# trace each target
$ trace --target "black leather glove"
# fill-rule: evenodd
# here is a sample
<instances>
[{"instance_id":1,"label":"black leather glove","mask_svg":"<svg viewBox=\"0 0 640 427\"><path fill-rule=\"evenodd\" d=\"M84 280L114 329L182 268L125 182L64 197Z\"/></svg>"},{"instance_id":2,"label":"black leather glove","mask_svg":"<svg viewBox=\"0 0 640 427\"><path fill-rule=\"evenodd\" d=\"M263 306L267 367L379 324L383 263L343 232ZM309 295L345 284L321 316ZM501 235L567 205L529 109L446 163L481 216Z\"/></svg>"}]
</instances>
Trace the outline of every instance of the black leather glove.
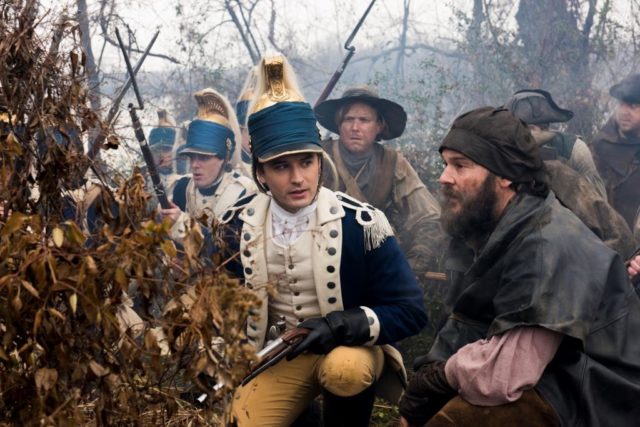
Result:
<instances>
[{"instance_id":1,"label":"black leather glove","mask_svg":"<svg viewBox=\"0 0 640 427\"><path fill-rule=\"evenodd\" d=\"M303 321L299 326L310 329L311 331L308 336L295 347L287 356L287 360L291 360L305 351L310 351L316 354L327 354L336 347L342 345L352 346L361 345L369 340L369 323L365 312L360 308L355 308L344 311L334 311L321 318L314 318Z\"/></svg>"},{"instance_id":2,"label":"black leather glove","mask_svg":"<svg viewBox=\"0 0 640 427\"><path fill-rule=\"evenodd\" d=\"M456 390L452 388L446 379L444 370L445 362L440 361L428 363L422 366L413 376L404 394L401 399L399 406L400 414L408 421L411 426L416 425L420 426L424 424L432 417L452 398L457 394Z\"/></svg>"}]
</instances>

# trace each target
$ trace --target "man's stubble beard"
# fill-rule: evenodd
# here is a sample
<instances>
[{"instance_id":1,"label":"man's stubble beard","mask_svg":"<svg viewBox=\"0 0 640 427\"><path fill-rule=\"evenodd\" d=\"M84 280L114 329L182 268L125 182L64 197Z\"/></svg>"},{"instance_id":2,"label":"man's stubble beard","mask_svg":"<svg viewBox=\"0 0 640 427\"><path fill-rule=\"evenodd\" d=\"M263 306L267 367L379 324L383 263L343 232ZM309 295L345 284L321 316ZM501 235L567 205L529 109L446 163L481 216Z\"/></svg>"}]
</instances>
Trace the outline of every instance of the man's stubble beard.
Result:
<instances>
[{"instance_id":1,"label":"man's stubble beard","mask_svg":"<svg viewBox=\"0 0 640 427\"><path fill-rule=\"evenodd\" d=\"M495 188L496 176L491 174L487 176L476 194L470 198L466 197L460 198L460 193L455 192L449 187L443 186L441 192L443 197L441 221L444 230L453 237L466 241L477 241L484 238L494 230L499 220L499 216L496 213L496 207L498 198ZM452 195L459 196L456 200L461 206L459 212L455 213L451 211L451 205L449 201Z\"/></svg>"}]
</instances>

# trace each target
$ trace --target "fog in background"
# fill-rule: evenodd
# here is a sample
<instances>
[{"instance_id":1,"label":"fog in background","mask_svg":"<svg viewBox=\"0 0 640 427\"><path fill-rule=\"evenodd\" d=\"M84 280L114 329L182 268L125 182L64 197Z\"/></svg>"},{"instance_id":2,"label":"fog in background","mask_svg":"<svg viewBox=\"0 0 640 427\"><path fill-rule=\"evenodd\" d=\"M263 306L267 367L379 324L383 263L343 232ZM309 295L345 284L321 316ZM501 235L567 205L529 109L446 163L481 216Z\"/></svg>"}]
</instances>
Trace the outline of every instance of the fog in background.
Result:
<instances>
[{"instance_id":1,"label":"fog in background","mask_svg":"<svg viewBox=\"0 0 640 427\"><path fill-rule=\"evenodd\" d=\"M357 52L330 97L337 97L351 84L368 84L377 88L381 95L402 104L410 116L406 132L394 144L407 153L424 180L431 185L440 168L436 147L457 114L482 105L500 105L515 91L526 87L550 90L559 105L575 111L575 118L565 127L589 139L606 118L611 107L608 86L638 69L640 0L469 0L465 1L377 0L353 43ZM42 4L56 13L78 14L90 67L93 61L92 87L98 95L97 106L106 113L111 105L111 99L126 77L124 63L115 44L114 28L118 27L130 46L134 64L157 28L161 33L140 73L140 86L147 103L142 118L146 127L156 124L155 109L166 108L179 124L191 119L196 112L192 93L209 86L224 92L234 103L251 65L260 54L282 52L294 66L307 101L313 104L346 53L343 44L370 2L366 0L293 1L289 0L132 1L124 0L78 0L66 3ZM125 171L139 161L135 141L105 155L113 167ZM123 136L130 137L128 115L122 113L116 127Z\"/></svg>"}]
</instances>

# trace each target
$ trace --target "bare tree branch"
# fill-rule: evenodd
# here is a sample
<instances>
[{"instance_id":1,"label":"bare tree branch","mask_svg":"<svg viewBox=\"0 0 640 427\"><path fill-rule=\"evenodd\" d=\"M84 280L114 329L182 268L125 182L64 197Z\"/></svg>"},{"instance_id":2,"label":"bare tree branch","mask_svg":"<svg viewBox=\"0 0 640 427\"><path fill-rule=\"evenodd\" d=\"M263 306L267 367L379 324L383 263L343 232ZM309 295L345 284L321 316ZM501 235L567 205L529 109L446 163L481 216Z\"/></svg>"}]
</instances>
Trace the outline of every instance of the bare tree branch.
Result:
<instances>
[{"instance_id":1,"label":"bare tree branch","mask_svg":"<svg viewBox=\"0 0 640 427\"><path fill-rule=\"evenodd\" d=\"M230 0L225 0L225 8L229 13L233 22L234 23L251 58L253 63L256 64L259 62L260 58L259 52L256 52L250 42L249 37L246 32L243 26L234 10L229 1Z\"/></svg>"},{"instance_id":2,"label":"bare tree branch","mask_svg":"<svg viewBox=\"0 0 640 427\"><path fill-rule=\"evenodd\" d=\"M89 83L91 93L89 97L92 109L98 112L101 108L101 104L98 92L98 87L100 83L99 74L96 64L91 44L91 38L86 0L77 0L77 17L81 33L81 37L83 50L86 56L86 67Z\"/></svg>"},{"instance_id":3,"label":"bare tree branch","mask_svg":"<svg viewBox=\"0 0 640 427\"><path fill-rule=\"evenodd\" d=\"M110 19L108 20L101 14L98 19L102 31L102 35L106 42L111 45L119 48L117 41L110 36L108 28L110 23ZM154 53L150 52L148 56L164 59L175 64L182 64L177 58L164 54ZM133 52L138 53L142 53L145 51L139 48L135 48L130 44L126 47L130 55ZM112 16L110 13L110 18Z\"/></svg>"},{"instance_id":4,"label":"bare tree branch","mask_svg":"<svg viewBox=\"0 0 640 427\"><path fill-rule=\"evenodd\" d=\"M449 51L442 49L423 43L418 43L404 46L404 50L414 52L421 50L426 50L446 57L458 59L468 59L467 56L457 51ZM352 61L354 63L365 61L372 61L374 62L381 58L389 55L403 48L400 45L395 47L380 51L380 53L373 55L360 56Z\"/></svg>"},{"instance_id":5,"label":"bare tree branch","mask_svg":"<svg viewBox=\"0 0 640 427\"><path fill-rule=\"evenodd\" d=\"M244 27L252 43L252 45L257 55L260 57L261 53L256 41L251 30L250 21L246 18L244 14L242 5L239 0L235 0L238 4L241 17L243 21L245 27ZM256 2L251 8L255 7Z\"/></svg>"},{"instance_id":6,"label":"bare tree branch","mask_svg":"<svg viewBox=\"0 0 640 427\"><path fill-rule=\"evenodd\" d=\"M404 81L404 57L406 48L408 25L408 21L410 10L410 0L404 0L404 10L402 24L402 29L400 38L400 42L398 48L395 69L396 69L396 75L400 77L396 81L396 86L399 80Z\"/></svg>"}]
</instances>

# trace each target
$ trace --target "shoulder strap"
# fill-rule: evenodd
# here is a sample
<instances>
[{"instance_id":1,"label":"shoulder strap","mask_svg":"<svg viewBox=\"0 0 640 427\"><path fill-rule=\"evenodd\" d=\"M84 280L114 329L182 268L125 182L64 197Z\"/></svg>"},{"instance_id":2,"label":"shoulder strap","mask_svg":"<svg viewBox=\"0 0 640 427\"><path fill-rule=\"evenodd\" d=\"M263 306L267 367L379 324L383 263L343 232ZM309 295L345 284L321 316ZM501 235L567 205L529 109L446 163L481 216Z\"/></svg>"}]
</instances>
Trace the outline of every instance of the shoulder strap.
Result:
<instances>
[{"instance_id":1,"label":"shoulder strap","mask_svg":"<svg viewBox=\"0 0 640 427\"><path fill-rule=\"evenodd\" d=\"M177 181L174 187L172 198L173 203L177 205L182 211L186 211L186 205L187 201L186 192L187 186L191 178L189 177L183 177Z\"/></svg>"},{"instance_id":2,"label":"shoulder strap","mask_svg":"<svg viewBox=\"0 0 640 427\"><path fill-rule=\"evenodd\" d=\"M576 136L560 132L556 132L556 135L550 140L549 144L553 146L557 152L558 156L566 160L570 159L577 137Z\"/></svg>"},{"instance_id":3,"label":"shoulder strap","mask_svg":"<svg viewBox=\"0 0 640 427\"><path fill-rule=\"evenodd\" d=\"M359 225L363 227L365 250L367 252L380 247L387 237L393 236L393 230L388 220L382 211L367 203L363 203L352 197L344 193L336 192L336 196L344 208L350 210L355 211L355 218Z\"/></svg>"},{"instance_id":4,"label":"shoulder strap","mask_svg":"<svg viewBox=\"0 0 640 427\"><path fill-rule=\"evenodd\" d=\"M244 207L256 197L255 193L248 196L242 197L239 199L237 201L234 205L229 208L221 215L220 220L221 223L226 224L230 222Z\"/></svg>"},{"instance_id":5,"label":"shoulder strap","mask_svg":"<svg viewBox=\"0 0 640 427\"><path fill-rule=\"evenodd\" d=\"M379 144L375 144L374 149L380 152L379 162L376 167L372 182L369 186L371 190L368 199L370 203L383 210L391 199L390 194L393 188L394 178L398 156L398 151L383 146Z\"/></svg>"}]
</instances>

